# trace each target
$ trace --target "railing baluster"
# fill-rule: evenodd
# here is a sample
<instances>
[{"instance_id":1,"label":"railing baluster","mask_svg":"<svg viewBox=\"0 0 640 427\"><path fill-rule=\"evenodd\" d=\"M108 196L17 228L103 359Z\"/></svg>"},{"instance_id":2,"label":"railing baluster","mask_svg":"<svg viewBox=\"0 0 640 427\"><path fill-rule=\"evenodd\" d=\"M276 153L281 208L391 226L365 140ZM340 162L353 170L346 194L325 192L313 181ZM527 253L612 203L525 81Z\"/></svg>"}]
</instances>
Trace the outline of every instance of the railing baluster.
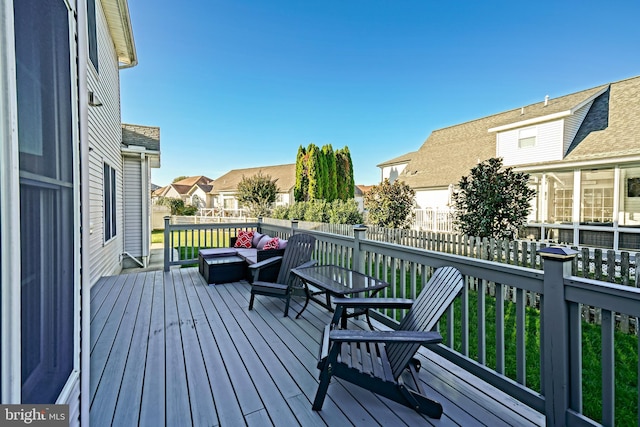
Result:
<instances>
[{"instance_id":1,"label":"railing baluster","mask_svg":"<svg viewBox=\"0 0 640 427\"><path fill-rule=\"evenodd\" d=\"M465 276L465 285L463 288L461 296L461 317L462 321L461 340L461 353L468 357L469 355L469 329L470 325L469 318L470 320L469 311L469 296L470 282L475 279L469 276Z\"/></svg>"},{"instance_id":2,"label":"railing baluster","mask_svg":"<svg viewBox=\"0 0 640 427\"><path fill-rule=\"evenodd\" d=\"M614 425L615 417L615 370L614 347L614 314L609 310L601 309L601 340L602 352L601 356L602 372L602 424L607 425Z\"/></svg>"},{"instance_id":3,"label":"railing baluster","mask_svg":"<svg viewBox=\"0 0 640 427\"><path fill-rule=\"evenodd\" d=\"M477 296L478 301L477 304L477 309L478 327L477 331L478 351L477 361L481 364L486 364L486 299L487 281L481 278L479 285Z\"/></svg>"},{"instance_id":4,"label":"railing baluster","mask_svg":"<svg viewBox=\"0 0 640 427\"><path fill-rule=\"evenodd\" d=\"M570 407L577 412L582 413L582 320L580 304L575 303L571 303L568 308L569 322L569 342L570 386Z\"/></svg>"},{"instance_id":5,"label":"railing baluster","mask_svg":"<svg viewBox=\"0 0 640 427\"><path fill-rule=\"evenodd\" d=\"M496 317L496 371L504 375L505 356L504 329L504 285L496 282L495 287L496 299L495 303Z\"/></svg>"},{"instance_id":6,"label":"railing baluster","mask_svg":"<svg viewBox=\"0 0 640 427\"><path fill-rule=\"evenodd\" d=\"M516 381L521 384L526 386L526 345L525 341L526 329L526 319L525 317L526 309L525 305L526 301L525 291L521 288L517 288L515 293L516 307Z\"/></svg>"}]
</instances>

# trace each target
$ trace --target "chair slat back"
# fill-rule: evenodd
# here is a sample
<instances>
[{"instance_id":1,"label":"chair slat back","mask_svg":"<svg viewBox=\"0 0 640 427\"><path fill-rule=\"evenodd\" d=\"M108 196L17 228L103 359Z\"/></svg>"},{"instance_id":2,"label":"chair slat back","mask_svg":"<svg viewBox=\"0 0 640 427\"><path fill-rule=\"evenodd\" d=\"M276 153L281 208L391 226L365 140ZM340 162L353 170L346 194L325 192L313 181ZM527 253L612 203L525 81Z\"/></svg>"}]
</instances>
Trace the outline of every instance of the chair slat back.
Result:
<instances>
[{"instance_id":1,"label":"chair slat back","mask_svg":"<svg viewBox=\"0 0 640 427\"><path fill-rule=\"evenodd\" d=\"M295 268L306 262L310 261L315 245L315 238L311 235L303 233L293 234L288 241L283 257L277 280L277 283L284 284L291 286L294 283L289 283L290 280L297 280L296 276L290 273L291 269Z\"/></svg>"},{"instance_id":2,"label":"chair slat back","mask_svg":"<svg viewBox=\"0 0 640 427\"><path fill-rule=\"evenodd\" d=\"M437 322L459 293L464 285L464 281L460 272L455 267L442 267L437 269L415 301L412 307L400 323L399 330L416 331L431 331L435 326ZM420 344L411 344L391 343L386 346L387 354L394 376L397 379L420 347Z\"/></svg>"}]
</instances>

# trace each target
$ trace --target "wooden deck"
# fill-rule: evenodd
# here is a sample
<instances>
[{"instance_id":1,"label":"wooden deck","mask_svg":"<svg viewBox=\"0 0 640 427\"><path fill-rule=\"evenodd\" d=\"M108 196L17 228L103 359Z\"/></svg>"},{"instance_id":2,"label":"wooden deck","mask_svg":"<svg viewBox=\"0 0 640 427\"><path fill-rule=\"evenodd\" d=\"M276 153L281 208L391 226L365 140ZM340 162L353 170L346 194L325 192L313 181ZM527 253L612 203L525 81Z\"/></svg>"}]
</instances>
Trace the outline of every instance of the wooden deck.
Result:
<instances>
[{"instance_id":1,"label":"wooden deck","mask_svg":"<svg viewBox=\"0 0 640 427\"><path fill-rule=\"evenodd\" d=\"M257 297L254 311L248 311L249 285L245 282L208 286L195 268L184 268L165 273L161 271L130 274L102 278L92 289L91 314L91 426L270 426L319 426L486 425L490 426L511 425L523 426L544 425L543 416L427 350L421 350L423 368L420 375L428 395L442 403L445 412L441 420L433 420L351 384L333 379L322 412L311 411L311 404L318 385L316 363L322 327L330 320L330 313L311 303L301 319L283 318L283 302L274 298ZM349 327L360 327L362 323L356 319ZM301 304L293 301L292 308L297 311Z\"/></svg>"}]
</instances>

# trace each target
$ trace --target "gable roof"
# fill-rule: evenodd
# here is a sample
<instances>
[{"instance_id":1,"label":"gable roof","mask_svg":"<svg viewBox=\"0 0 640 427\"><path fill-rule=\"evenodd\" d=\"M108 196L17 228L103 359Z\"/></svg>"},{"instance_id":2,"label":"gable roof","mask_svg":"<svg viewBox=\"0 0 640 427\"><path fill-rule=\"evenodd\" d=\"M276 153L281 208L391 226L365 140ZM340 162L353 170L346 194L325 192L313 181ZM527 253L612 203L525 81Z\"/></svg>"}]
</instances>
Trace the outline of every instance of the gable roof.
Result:
<instances>
[{"instance_id":1,"label":"gable roof","mask_svg":"<svg viewBox=\"0 0 640 427\"><path fill-rule=\"evenodd\" d=\"M137 146L149 151L160 151L160 128L158 127L121 123L122 131L122 144L127 147Z\"/></svg>"},{"instance_id":2,"label":"gable roof","mask_svg":"<svg viewBox=\"0 0 640 427\"><path fill-rule=\"evenodd\" d=\"M417 152L398 178L413 188L443 187L459 181L464 176L479 162L496 156L496 134L494 129L520 122L549 120L593 100L592 104L565 158L557 162L548 162L544 164L553 164L600 159L629 155L640 155L640 103L640 76L622 81L596 87L557 98L537 103L457 125L433 131ZM530 166L538 164L533 161Z\"/></svg>"},{"instance_id":3,"label":"gable roof","mask_svg":"<svg viewBox=\"0 0 640 427\"><path fill-rule=\"evenodd\" d=\"M284 164L286 165L266 166L232 170L216 179L214 183L212 193L216 194L222 191L231 192L235 192L240 181L242 180L243 176L248 177L258 174L260 171L264 175L270 176L272 180L276 180L276 184L280 193L291 191L295 185L295 176L296 164Z\"/></svg>"},{"instance_id":4,"label":"gable roof","mask_svg":"<svg viewBox=\"0 0 640 427\"><path fill-rule=\"evenodd\" d=\"M176 186L187 187L187 191L193 186L197 184L201 184L206 185L213 181L212 179L205 176L190 176L174 182L170 185Z\"/></svg>"},{"instance_id":5,"label":"gable roof","mask_svg":"<svg viewBox=\"0 0 640 427\"><path fill-rule=\"evenodd\" d=\"M391 166L393 165L406 163L410 162L415 155L416 155L417 151L413 151L408 153L407 153L389 160L383 162L375 166L382 168L381 167Z\"/></svg>"}]
</instances>

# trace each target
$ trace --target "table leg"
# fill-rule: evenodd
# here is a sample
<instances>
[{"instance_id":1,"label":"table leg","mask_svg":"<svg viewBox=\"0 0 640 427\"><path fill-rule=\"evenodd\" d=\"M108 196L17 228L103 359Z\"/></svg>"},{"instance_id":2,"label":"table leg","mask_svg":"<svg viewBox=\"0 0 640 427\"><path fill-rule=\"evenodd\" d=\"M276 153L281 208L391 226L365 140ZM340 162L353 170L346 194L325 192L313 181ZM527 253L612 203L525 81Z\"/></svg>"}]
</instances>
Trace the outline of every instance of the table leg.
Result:
<instances>
[{"instance_id":1,"label":"table leg","mask_svg":"<svg viewBox=\"0 0 640 427\"><path fill-rule=\"evenodd\" d=\"M306 297L305 302L302 308L298 314L296 315L296 319L298 319L305 310L308 305L311 298L311 296L310 291L306 282L302 281L304 283L305 297Z\"/></svg>"}]
</instances>

